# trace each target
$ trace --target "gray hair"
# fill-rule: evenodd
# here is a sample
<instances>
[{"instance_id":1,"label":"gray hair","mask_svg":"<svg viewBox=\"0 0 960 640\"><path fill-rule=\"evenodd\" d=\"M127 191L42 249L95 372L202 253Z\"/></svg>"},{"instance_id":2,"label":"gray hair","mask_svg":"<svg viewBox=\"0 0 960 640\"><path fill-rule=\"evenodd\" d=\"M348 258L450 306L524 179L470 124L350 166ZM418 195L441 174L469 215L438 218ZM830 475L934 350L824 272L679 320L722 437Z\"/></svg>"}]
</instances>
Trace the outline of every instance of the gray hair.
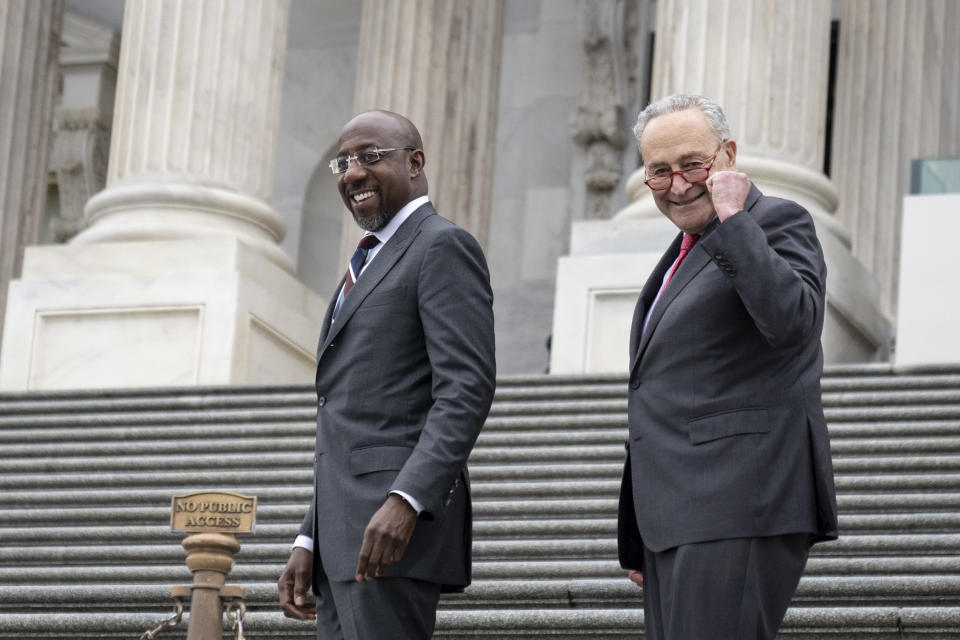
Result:
<instances>
[{"instance_id":1,"label":"gray hair","mask_svg":"<svg viewBox=\"0 0 960 640\"><path fill-rule=\"evenodd\" d=\"M651 103L639 113L637 122L633 129L638 145L645 127L652 119L668 113L684 111L693 108L698 108L705 116L709 126L717 138L718 143L725 142L731 138L729 126L722 109L719 105L700 95L682 94L673 94Z\"/></svg>"}]
</instances>

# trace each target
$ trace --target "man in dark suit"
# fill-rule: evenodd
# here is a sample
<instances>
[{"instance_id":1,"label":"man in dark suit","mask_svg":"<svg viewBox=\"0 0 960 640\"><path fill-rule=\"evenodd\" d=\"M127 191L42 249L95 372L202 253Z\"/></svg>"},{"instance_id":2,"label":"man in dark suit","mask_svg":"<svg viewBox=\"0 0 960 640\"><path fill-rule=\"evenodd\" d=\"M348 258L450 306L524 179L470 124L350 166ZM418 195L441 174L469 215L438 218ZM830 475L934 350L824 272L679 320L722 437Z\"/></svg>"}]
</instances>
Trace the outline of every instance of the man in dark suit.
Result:
<instances>
[{"instance_id":1,"label":"man in dark suit","mask_svg":"<svg viewBox=\"0 0 960 640\"><path fill-rule=\"evenodd\" d=\"M681 230L647 281L636 306L631 335L628 416L630 441L621 492L618 530L620 563L643 588L647 640L753 640L774 638L796 588L812 543L837 537L836 506L829 441L821 403L822 348L819 341L823 324L826 268L810 214L795 202L764 196L735 165L737 150L721 107L699 96L671 95L643 109L634 130L643 157L647 184L660 211Z\"/></svg>"},{"instance_id":2,"label":"man in dark suit","mask_svg":"<svg viewBox=\"0 0 960 640\"><path fill-rule=\"evenodd\" d=\"M323 640L428 639L432 635L440 590L462 590L471 580L471 508L466 462L491 405L495 383L494 336L491 289L484 256L473 236L438 215L428 200L422 145L417 129L407 119L388 111L370 111L357 116L344 127L337 156L331 163L343 201L366 234L330 304L322 329L317 359L316 385L318 405L313 497L287 565L278 582L280 603L287 617L318 620L318 638ZM312 581L317 605L308 602L305 591Z\"/></svg>"}]
</instances>

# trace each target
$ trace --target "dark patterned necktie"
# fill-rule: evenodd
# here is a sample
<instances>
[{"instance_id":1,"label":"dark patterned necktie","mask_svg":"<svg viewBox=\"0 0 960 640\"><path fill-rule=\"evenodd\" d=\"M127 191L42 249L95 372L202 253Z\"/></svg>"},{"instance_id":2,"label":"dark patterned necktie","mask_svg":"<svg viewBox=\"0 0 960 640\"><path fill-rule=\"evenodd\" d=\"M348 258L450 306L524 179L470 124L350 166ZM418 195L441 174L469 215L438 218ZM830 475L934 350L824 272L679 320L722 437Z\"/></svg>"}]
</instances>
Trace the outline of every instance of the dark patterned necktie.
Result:
<instances>
[{"instance_id":1,"label":"dark patterned necktie","mask_svg":"<svg viewBox=\"0 0 960 640\"><path fill-rule=\"evenodd\" d=\"M377 245L381 241L374 235L370 234L363 237L358 244L357 248L349 262L342 289L337 301L332 317L335 319L347 295L354 285L362 269L370 250Z\"/></svg>"},{"instance_id":2,"label":"dark patterned necktie","mask_svg":"<svg viewBox=\"0 0 960 640\"><path fill-rule=\"evenodd\" d=\"M374 235L370 234L363 237L360 241L357 248L350 261L348 267L343 288L343 298L347 295L355 283L361 271L370 250L380 242L378 238Z\"/></svg>"}]
</instances>

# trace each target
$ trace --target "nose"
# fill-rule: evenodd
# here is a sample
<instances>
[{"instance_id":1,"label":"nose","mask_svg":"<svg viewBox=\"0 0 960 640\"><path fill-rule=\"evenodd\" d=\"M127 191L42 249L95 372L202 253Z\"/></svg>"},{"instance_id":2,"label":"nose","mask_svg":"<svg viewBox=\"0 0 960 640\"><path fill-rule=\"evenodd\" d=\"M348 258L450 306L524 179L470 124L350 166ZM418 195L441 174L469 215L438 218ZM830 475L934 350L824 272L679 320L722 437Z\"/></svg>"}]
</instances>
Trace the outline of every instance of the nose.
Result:
<instances>
[{"instance_id":1,"label":"nose","mask_svg":"<svg viewBox=\"0 0 960 640\"><path fill-rule=\"evenodd\" d=\"M673 173L672 177L670 192L678 195L682 195L693 185L686 180L682 173L678 171Z\"/></svg>"},{"instance_id":2,"label":"nose","mask_svg":"<svg viewBox=\"0 0 960 640\"><path fill-rule=\"evenodd\" d=\"M342 179L347 182L352 182L360 178L366 177L366 168L355 158L350 158L348 161L348 166L346 171L342 175Z\"/></svg>"}]
</instances>

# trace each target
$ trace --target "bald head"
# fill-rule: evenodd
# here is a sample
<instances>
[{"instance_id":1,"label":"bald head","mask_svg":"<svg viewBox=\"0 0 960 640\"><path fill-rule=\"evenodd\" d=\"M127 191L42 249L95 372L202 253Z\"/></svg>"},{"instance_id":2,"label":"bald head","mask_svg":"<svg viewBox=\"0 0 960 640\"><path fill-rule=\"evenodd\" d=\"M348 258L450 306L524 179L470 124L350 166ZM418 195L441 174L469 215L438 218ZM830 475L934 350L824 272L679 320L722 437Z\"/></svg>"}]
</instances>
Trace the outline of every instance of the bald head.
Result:
<instances>
[{"instance_id":1,"label":"bald head","mask_svg":"<svg viewBox=\"0 0 960 640\"><path fill-rule=\"evenodd\" d=\"M397 113L386 110L370 110L357 115L348 122L343 131L345 133L354 126L358 125L373 126L390 136L394 141L391 146L404 147L408 146L421 150L423 146L421 136L415 125L407 118Z\"/></svg>"},{"instance_id":2,"label":"bald head","mask_svg":"<svg viewBox=\"0 0 960 640\"><path fill-rule=\"evenodd\" d=\"M350 157L364 151L378 148L382 152L379 160L371 163L349 162L346 171L338 175L338 188L345 203L359 225L369 231L379 230L406 204L417 197L427 194L427 182L423 169L425 161L420 134L411 121L399 114L385 110L374 110L359 114L348 122L341 133L338 157Z\"/></svg>"}]
</instances>

